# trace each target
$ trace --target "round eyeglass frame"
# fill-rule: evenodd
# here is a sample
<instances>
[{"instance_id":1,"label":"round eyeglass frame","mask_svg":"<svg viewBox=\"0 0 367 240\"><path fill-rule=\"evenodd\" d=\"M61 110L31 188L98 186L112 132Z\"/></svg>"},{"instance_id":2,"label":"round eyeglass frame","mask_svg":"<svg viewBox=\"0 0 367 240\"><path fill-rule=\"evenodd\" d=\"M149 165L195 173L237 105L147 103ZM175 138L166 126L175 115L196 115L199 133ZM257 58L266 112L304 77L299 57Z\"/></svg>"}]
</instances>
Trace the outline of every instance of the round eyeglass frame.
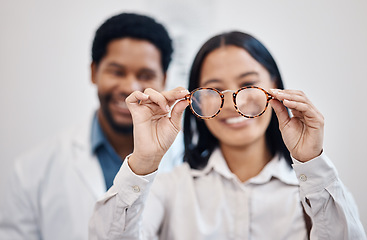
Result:
<instances>
[{"instance_id":1,"label":"round eyeglass frame","mask_svg":"<svg viewBox=\"0 0 367 240\"><path fill-rule=\"evenodd\" d=\"M193 114L197 117L201 119L211 119L217 116L221 110L223 106L224 102L224 93L228 92L232 92L234 94L232 94L234 106L237 112L242 116L248 118L255 118L261 116L266 110L269 104L269 101L273 98L270 93L269 93L265 90L262 88L255 86L246 86L241 88L236 91L228 90L220 91L217 89L208 87L208 88L203 87L197 88L192 91L187 95L185 96L185 100L189 101L190 108ZM249 116L244 114L238 109L236 101L236 98L239 92L246 89L252 89L250 88L257 89L263 91L267 98L266 104L264 110L258 114L254 116ZM192 97L195 92L203 89L207 89L212 90L218 93L221 98L221 104L217 112L211 116L207 117L204 117L197 114L192 107Z\"/></svg>"}]
</instances>

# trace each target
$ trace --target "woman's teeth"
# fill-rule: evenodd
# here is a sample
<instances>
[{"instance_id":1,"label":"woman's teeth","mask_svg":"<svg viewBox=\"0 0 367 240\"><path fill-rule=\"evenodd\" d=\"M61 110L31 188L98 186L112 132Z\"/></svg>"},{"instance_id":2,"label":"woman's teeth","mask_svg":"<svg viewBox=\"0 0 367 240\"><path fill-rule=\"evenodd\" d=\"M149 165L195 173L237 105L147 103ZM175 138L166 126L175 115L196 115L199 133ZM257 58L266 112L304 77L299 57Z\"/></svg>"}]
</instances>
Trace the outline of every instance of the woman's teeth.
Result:
<instances>
[{"instance_id":1,"label":"woman's teeth","mask_svg":"<svg viewBox=\"0 0 367 240\"><path fill-rule=\"evenodd\" d=\"M247 120L249 119L242 116L238 116L240 117L229 118L225 120L225 123L229 124L233 124L242 122Z\"/></svg>"}]
</instances>

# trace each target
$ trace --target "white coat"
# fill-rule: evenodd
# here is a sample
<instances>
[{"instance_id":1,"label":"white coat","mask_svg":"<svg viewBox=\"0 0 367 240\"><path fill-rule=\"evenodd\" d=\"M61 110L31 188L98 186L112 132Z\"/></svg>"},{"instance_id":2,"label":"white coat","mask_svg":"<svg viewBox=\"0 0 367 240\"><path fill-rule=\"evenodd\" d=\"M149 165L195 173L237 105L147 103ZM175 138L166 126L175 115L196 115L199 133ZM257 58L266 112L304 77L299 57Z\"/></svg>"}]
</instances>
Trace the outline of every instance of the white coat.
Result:
<instances>
[{"instance_id":1,"label":"white coat","mask_svg":"<svg viewBox=\"0 0 367 240\"><path fill-rule=\"evenodd\" d=\"M91 131L92 117L85 123L72 128L54 139L43 144L29 153L16 160L11 177L5 185L6 189L2 191L0 201L0 240L8 240L24 239L31 240L79 240L88 239L88 223L93 211L95 203L106 191L104 176L98 160L91 150Z\"/></svg>"}]
</instances>

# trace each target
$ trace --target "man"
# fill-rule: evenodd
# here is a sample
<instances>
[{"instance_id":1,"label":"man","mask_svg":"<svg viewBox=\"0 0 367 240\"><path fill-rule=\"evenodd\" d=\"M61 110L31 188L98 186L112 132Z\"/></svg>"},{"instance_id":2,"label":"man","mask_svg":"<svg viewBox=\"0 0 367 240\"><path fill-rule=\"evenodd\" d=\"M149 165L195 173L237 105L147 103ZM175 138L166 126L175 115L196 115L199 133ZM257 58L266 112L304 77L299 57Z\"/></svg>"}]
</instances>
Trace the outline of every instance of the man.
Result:
<instances>
[{"instance_id":1,"label":"man","mask_svg":"<svg viewBox=\"0 0 367 240\"><path fill-rule=\"evenodd\" d=\"M164 88L167 69L171 59L172 50L172 42L164 27L151 18L141 15L124 13L110 18L100 26L95 35L92 49L91 80L97 86L100 106L89 122L76 127L39 147L16 161L13 173L0 201L0 239L58 239L67 240L88 238L88 222L93 210L94 204L106 191L112 184L115 175L118 171L125 156L132 152L133 148L132 121L130 114L125 104L125 98L135 90L143 90L149 87L161 92Z\"/></svg>"}]
</instances>

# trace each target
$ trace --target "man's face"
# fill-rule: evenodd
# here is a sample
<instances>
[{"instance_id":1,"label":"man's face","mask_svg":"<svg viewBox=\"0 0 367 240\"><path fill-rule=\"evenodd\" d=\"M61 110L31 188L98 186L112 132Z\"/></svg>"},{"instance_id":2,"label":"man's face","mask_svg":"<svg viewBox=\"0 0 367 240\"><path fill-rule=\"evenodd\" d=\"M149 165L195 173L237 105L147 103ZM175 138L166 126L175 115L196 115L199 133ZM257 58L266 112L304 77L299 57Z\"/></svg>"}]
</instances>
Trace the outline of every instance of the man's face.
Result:
<instances>
[{"instance_id":1,"label":"man's face","mask_svg":"<svg viewBox=\"0 0 367 240\"><path fill-rule=\"evenodd\" d=\"M152 88L158 91L163 91L165 82L165 75L162 68L160 51L151 43L147 41L130 38L121 38L110 42L107 46L106 55L103 57L98 66L92 62L92 82L97 86L100 103L100 116L105 119L113 130L120 133L129 134L132 132L132 119L129 111L125 103L126 97L134 91L143 91L147 88Z\"/></svg>"}]
</instances>

